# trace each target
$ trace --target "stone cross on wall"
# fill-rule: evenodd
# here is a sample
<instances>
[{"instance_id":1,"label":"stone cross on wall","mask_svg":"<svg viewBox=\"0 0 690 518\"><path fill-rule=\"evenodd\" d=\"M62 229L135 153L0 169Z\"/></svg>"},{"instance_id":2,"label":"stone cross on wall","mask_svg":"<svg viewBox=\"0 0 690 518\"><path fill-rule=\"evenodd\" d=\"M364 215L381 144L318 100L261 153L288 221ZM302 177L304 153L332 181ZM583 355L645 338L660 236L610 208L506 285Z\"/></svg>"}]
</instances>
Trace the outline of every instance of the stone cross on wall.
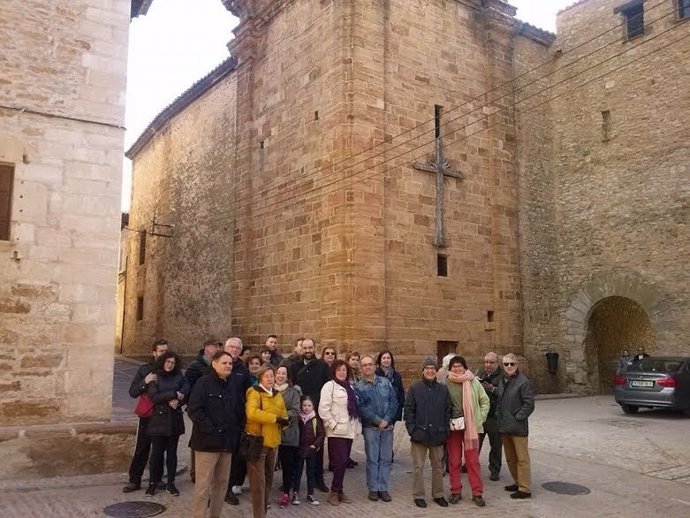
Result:
<instances>
[{"instance_id":1,"label":"stone cross on wall","mask_svg":"<svg viewBox=\"0 0 690 518\"><path fill-rule=\"evenodd\" d=\"M424 171L436 174L436 191L435 210L436 222L435 235L433 244L437 247L445 247L445 238L443 220L444 177L445 176L453 177L459 179L465 178L461 172L450 169L450 165L443 155L443 144L441 134L441 106L435 105L435 156L433 160L427 163L414 163L413 168L417 170Z\"/></svg>"}]
</instances>

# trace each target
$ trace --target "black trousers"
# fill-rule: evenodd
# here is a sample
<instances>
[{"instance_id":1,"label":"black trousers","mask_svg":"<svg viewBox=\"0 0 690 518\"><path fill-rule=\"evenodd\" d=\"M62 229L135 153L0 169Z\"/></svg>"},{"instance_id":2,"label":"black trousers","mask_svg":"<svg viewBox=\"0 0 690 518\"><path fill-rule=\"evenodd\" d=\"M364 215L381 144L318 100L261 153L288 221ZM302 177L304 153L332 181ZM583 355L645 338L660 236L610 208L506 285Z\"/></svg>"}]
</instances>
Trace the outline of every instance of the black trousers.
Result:
<instances>
[{"instance_id":1,"label":"black trousers","mask_svg":"<svg viewBox=\"0 0 690 518\"><path fill-rule=\"evenodd\" d=\"M485 437L488 436L490 445L489 460L489 469L491 473L497 475L500 473L502 462L502 443L500 434L498 431L498 425L496 417L489 417L484 424L485 433L481 434L479 438L480 442L479 450L481 450Z\"/></svg>"},{"instance_id":2,"label":"black trousers","mask_svg":"<svg viewBox=\"0 0 690 518\"><path fill-rule=\"evenodd\" d=\"M324 442L324 446L317 452L316 459L317 459L316 464L316 478L317 484L320 482L324 482L324 451L327 446L327 438Z\"/></svg>"},{"instance_id":3,"label":"black trousers","mask_svg":"<svg viewBox=\"0 0 690 518\"><path fill-rule=\"evenodd\" d=\"M149 420L149 418L140 418L139 421L134 452L129 469L129 482L140 484L148 460L151 447L151 437L147 435L146 430Z\"/></svg>"},{"instance_id":4,"label":"black trousers","mask_svg":"<svg viewBox=\"0 0 690 518\"><path fill-rule=\"evenodd\" d=\"M228 482L228 491L234 486L242 486L245 480L247 473L247 467L245 459L239 454L238 451L233 452L231 459L230 476Z\"/></svg>"},{"instance_id":5,"label":"black trousers","mask_svg":"<svg viewBox=\"0 0 690 518\"><path fill-rule=\"evenodd\" d=\"M167 483L174 483L177 466L177 450L179 439L179 435L167 437L155 436L151 437L151 443L152 449L150 463L150 482L155 484L162 481L163 473L164 457L165 455L165 463L167 470Z\"/></svg>"},{"instance_id":6,"label":"black trousers","mask_svg":"<svg viewBox=\"0 0 690 518\"><path fill-rule=\"evenodd\" d=\"M283 493L289 493L294 489L295 477L295 466L297 457L298 447L293 446L279 445L278 455L280 460L282 471Z\"/></svg>"}]
</instances>

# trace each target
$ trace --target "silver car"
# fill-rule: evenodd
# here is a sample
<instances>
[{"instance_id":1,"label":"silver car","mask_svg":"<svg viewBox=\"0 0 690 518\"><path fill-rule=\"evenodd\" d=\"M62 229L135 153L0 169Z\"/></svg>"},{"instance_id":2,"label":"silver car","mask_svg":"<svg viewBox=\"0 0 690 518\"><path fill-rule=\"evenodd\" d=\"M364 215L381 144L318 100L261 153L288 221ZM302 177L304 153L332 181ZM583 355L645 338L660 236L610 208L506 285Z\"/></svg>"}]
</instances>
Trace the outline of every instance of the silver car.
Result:
<instances>
[{"instance_id":1,"label":"silver car","mask_svg":"<svg viewBox=\"0 0 690 518\"><path fill-rule=\"evenodd\" d=\"M684 411L690 417L690 357L672 357L648 357L636 362L615 377L614 395L616 401L626 414L635 414L640 407L655 408L665 408Z\"/></svg>"}]
</instances>

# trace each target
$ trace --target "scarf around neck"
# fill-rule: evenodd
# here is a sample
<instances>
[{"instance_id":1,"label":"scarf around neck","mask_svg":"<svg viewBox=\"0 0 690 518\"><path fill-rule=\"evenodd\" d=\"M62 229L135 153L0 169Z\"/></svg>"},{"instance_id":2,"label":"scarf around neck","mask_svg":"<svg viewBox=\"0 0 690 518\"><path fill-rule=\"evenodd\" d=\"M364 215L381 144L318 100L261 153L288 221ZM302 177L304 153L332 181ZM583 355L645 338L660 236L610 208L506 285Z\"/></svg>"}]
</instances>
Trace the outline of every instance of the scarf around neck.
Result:
<instances>
[{"instance_id":1,"label":"scarf around neck","mask_svg":"<svg viewBox=\"0 0 690 518\"><path fill-rule=\"evenodd\" d=\"M476 428L474 410L474 396L472 386L472 381L475 375L468 369L462 374L449 373L449 381L462 384L463 397L462 401L463 411L465 419L465 432L464 439L467 445L467 450L476 450L479 446L479 438Z\"/></svg>"},{"instance_id":2,"label":"scarf around neck","mask_svg":"<svg viewBox=\"0 0 690 518\"><path fill-rule=\"evenodd\" d=\"M315 417L316 417L315 411L313 409L310 413L305 413L301 411L299 415L302 422L305 423L309 422L309 421Z\"/></svg>"},{"instance_id":3,"label":"scarf around neck","mask_svg":"<svg viewBox=\"0 0 690 518\"><path fill-rule=\"evenodd\" d=\"M344 381L341 381L334 377L333 381L342 387L347 391L347 396L348 400L347 404L348 414L351 419L357 419L359 416L357 408L356 397L354 390L348 380Z\"/></svg>"},{"instance_id":4,"label":"scarf around neck","mask_svg":"<svg viewBox=\"0 0 690 518\"><path fill-rule=\"evenodd\" d=\"M274 389L281 393L285 391L288 387L289 389L289 384L286 382L282 384L277 384L277 382L274 386Z\"/></svg>"}]
</instances>

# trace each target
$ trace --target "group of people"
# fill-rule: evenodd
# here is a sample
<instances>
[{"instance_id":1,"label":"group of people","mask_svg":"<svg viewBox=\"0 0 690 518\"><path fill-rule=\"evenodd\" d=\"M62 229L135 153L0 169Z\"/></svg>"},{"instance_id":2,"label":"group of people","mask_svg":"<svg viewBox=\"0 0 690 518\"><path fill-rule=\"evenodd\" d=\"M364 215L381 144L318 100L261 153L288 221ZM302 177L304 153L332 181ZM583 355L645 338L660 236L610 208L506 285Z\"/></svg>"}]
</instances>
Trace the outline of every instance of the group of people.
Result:
<instances>
[{"instance_id":1,"label":"group of people","mask_svg":"<svg viewBox=\"0 0 690 518\"><path fill-rule=\"evenodd\" d=\"M405 392L392 352L382 351L375 355L348 353L345 360L337 358L335 348L325 347L318 358L313 338L298 339L293 354L284 358L277 350L277 337L271 334L257 356L248 353L236 336L224 342L210 339L182 375L179 358L162 339L152 345L152 361L139 369L130 388L130 396L150 399L153 409L150 416L140 416L138 435L125 492L139 490L150 449L148 496L163 488L175 497L180 494L175 485L178 439L184 432L183 405L193 425L189 446L192 450L190 473L195 484L193 517L219 517L224 501L237 506L245 476L249 479L253 517L263 518L270 507L274 473L279 465L283 475L277 506L299 505L301 480L306 470L306 504L320 505L315 490L328 493L326 500L332 506L353 502L343 489L347 470L357 464L351 457L353 439L362 433L366 458L366 479L369 501L392 501L389 489L395 423L402 420L410 437L413 468L412 498L418 507L426 507L423 470L427 455L431 463L432 499L439 505L458 504L462 497L461 473L466 471L474 504L484 507L483 484L478 455L487 434L490 442L489 466L490 480L499 480L503 448L514 483L506 487L512 498L530 498L530 468L527 444L528 418L535 407L531 381L519 372L517 358L510 353L501 359L494 353L486 354L483 367L475 376L462 356L448 355L441 370L431 357L423 361L420 378ZM329 487L324 481L324 452L327 448L332 479ZM442 477L444 468L449 472L450 498L446 501ZM251 455L247 454L250 442L259 448ZM164 459L167 470L167 483L162 483Z\"/></svg>"},{"instance_id":2,"label":"group of people","mask_svg":"<svg viewBox=\"0 0 690 518\"><path fill-rule=\"evenodd\" d=\"M640 346L637 350L637 354L633 356L630 355L628 349L624 349L622 354L618 362L616 374L620 374L643 359L649 357L649 355L645 350L644 346Z\"/></svg>"}]
</instances>

